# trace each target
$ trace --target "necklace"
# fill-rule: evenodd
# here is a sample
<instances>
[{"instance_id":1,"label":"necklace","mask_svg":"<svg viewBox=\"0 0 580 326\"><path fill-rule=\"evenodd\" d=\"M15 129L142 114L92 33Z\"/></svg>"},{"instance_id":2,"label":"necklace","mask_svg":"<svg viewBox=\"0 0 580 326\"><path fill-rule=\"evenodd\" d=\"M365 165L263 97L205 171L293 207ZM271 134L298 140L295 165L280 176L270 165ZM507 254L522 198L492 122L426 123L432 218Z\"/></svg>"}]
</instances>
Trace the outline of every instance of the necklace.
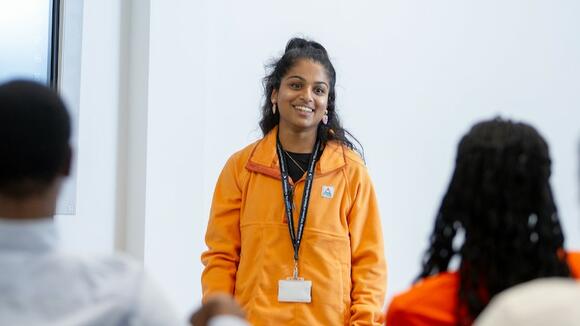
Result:
<instances>
[{"instance_id":1,"label":"necklace","mask_svg":"<svg viewBox=\"0 0 580 326\"><path fill-rule=\"evenodd\" d=\"M287 157L289 157L294 164L298 167L303 174L305 173L305 171L301 166L289 153L284 150L284 154L285 153Z\"/></svg>"}]
</instances>

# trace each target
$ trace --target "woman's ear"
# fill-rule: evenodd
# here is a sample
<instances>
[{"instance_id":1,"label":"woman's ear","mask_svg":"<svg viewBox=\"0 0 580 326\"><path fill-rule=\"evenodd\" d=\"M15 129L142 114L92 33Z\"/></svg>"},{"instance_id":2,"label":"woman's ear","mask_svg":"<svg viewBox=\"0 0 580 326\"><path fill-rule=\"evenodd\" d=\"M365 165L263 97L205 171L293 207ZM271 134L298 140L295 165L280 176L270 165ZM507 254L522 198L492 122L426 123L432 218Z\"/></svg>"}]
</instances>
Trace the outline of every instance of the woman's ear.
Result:
<instances>
[{"instance_id":1,"label":"woman's ear","mask_svg":"<svg viewBox=\"0 0 580 326\"><path fill-rule=\"evenodd\" d=\"M277 103L278 99L277 100L278 94L278 93L276 89L275 88L272 92L271 97L271 102L272 104Z\"/></svg>"}]
</instances>

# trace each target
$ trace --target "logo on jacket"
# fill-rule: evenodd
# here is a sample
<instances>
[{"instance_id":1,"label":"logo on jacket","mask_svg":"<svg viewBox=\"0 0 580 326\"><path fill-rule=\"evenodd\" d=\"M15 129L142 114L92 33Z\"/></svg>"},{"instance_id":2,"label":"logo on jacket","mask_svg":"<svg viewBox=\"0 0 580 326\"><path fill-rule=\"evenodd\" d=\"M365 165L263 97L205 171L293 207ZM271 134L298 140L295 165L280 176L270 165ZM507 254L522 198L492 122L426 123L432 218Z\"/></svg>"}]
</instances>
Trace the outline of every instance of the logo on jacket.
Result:
<instances>
[{"instance_id":1,"label":"logo on jacket","mask_svg":"<svg viewBox=\"0 0 580 326\"><path fill-rule=\"evenodd\" d=\"M332 186L323 185L322 187L322 191L321 196L324 198L333 198L334 192L334 187Z\"/></svg>"}]
</instances>

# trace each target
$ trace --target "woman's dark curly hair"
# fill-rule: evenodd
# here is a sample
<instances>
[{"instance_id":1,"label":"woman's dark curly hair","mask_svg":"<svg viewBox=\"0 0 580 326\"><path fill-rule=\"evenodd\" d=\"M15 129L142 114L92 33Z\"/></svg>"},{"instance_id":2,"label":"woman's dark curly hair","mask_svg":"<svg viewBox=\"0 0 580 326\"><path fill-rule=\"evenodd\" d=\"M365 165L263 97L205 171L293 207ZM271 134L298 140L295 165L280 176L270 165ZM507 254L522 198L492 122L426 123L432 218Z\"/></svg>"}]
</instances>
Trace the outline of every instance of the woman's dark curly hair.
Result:
<instances>
[{"instance_id":1,"label":"woman's dark curly hair","mask_svg":"<svg viewBox=\"0 0 580 326\"><path fill-rule=\"evenodd\" d=\"M299 60L304 59L311 60L320 64L325 68L329 82L329 90L327 106L328 114L328 124L324 124L320 123L318 127L318 136L324 145L328 140L336 140L349 148L357 151L363 157L363 149L359 142L346 130L342 126L336 111L336 92L335 88L336 80L336 73L325 48L320 43L299 38L292 38L287 44L283 56L266 67L271 71L264 77L263 82L265 98L261 111L262 116L259 124L264 136L275 127L279 122L279 110L274 114L272 110L271 96L274 90L279 90L283 78L288 72ZM354 140L358 146L355 146Z\"/></svg>"},{"instance_id":2,"label":"woman's dark curly hair","mask_svg":"<svg viewBox=\"0 0 580 326\"><path fill-rule=\"evenodd\" d=\"M461 259L459 269L460 284L458 293L459 305L457 309L459 325L470 325L496 294L512 286L540 277L560 276L569 277L570 273L564 250L564 239L549 181L551 170L551 162L547 143L535 129L527 124L497 119L476 124L459 143L454 173L437 215L434 229L430 239L430 246L423 259L423 266L419 278L437 274L448 270L451 258L456 255ZM453 244L455 238L461 241L459 234L464 234L463 243L456 249Z\"/></svg>"}]
</instances>

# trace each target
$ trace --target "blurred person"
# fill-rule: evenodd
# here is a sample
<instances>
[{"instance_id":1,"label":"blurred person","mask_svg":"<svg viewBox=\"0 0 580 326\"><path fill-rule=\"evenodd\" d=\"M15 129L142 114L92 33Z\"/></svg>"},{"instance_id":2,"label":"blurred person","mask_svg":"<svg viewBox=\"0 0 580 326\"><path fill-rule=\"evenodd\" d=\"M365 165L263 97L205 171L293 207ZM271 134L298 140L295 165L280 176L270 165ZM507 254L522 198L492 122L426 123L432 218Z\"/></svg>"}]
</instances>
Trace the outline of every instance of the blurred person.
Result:
<instances>
[{"instance_id":1,"label":"blurred person","mask_svg":"<svg viewBox=\"0 0 580 326\"><path fill-rule=\"evenodd\" d=\"M152 283L138 263L119 255L107 257L82 257L64 253L59 248L58 234L53 217L61 184L70 172L72 153L69 143L71 130L70 118L64 104L55 92L39 84L25 81L13 81L0 86L0 325L175 325L179 324L171 307Z\"/></svg>"},{"instance_id":2,"label":"blurred person","mask_svg":"<svg viewBox=\"0 0 580 326\"><path fill-rule=\"evenodd\" d=\"M580 276L580 254L564 252L564 238L550 184L551 162L547 142L531 125L497 118L478 123L461 139L458 148L454 172L436 217L434 229L430 239L430 245L424 257L422 270L417 281L410 289L394 298L387 311L387 326L414 326L423 325L436 326L471 325L493 297L502 291L518 284L542 277L559 277L568 278ZM450 263L453 258L459 259L458 271L451 268Z\"/></svg>"},{"instance_id":3,"label":"blurred person","mask_svg":"<svg viewBox=\"0 0 580 326\"><path fill-rule=\"evenodd\" d=\"M576 308L580 300L580 286L577 281L566 278L542 278L518 285L504 291L495 297L480 315L474 324L478 326L538 326L542 325L561 326L577 326L580 322L580 310ZM580 163L580 142L578 151ZM580 177L580 164L579 165L578 176ZM580 187L580 178L577 183Z\"/></svg>"},{"instance_id":4,"label":"blurred person","mask_svg":"<svg viewBox=\"0 0 580 326\"><path fill-rule=\"evenodd\" d=\"M264 137L231 156L222 171L216 185L206 235L207 251L201 256L205 267L202 278L204 300L216 292L234 295L243 308L250 323L258 325L380 325L384 318L382 309L386 285L386 267L381 226L375 192L364 162L340 122L336 109L336 73L325 48L319 43L295 37L289 41L281 58L272 64L271 70L264 80L265 96L260 125Z\"/></svg>"}]
</instances>

